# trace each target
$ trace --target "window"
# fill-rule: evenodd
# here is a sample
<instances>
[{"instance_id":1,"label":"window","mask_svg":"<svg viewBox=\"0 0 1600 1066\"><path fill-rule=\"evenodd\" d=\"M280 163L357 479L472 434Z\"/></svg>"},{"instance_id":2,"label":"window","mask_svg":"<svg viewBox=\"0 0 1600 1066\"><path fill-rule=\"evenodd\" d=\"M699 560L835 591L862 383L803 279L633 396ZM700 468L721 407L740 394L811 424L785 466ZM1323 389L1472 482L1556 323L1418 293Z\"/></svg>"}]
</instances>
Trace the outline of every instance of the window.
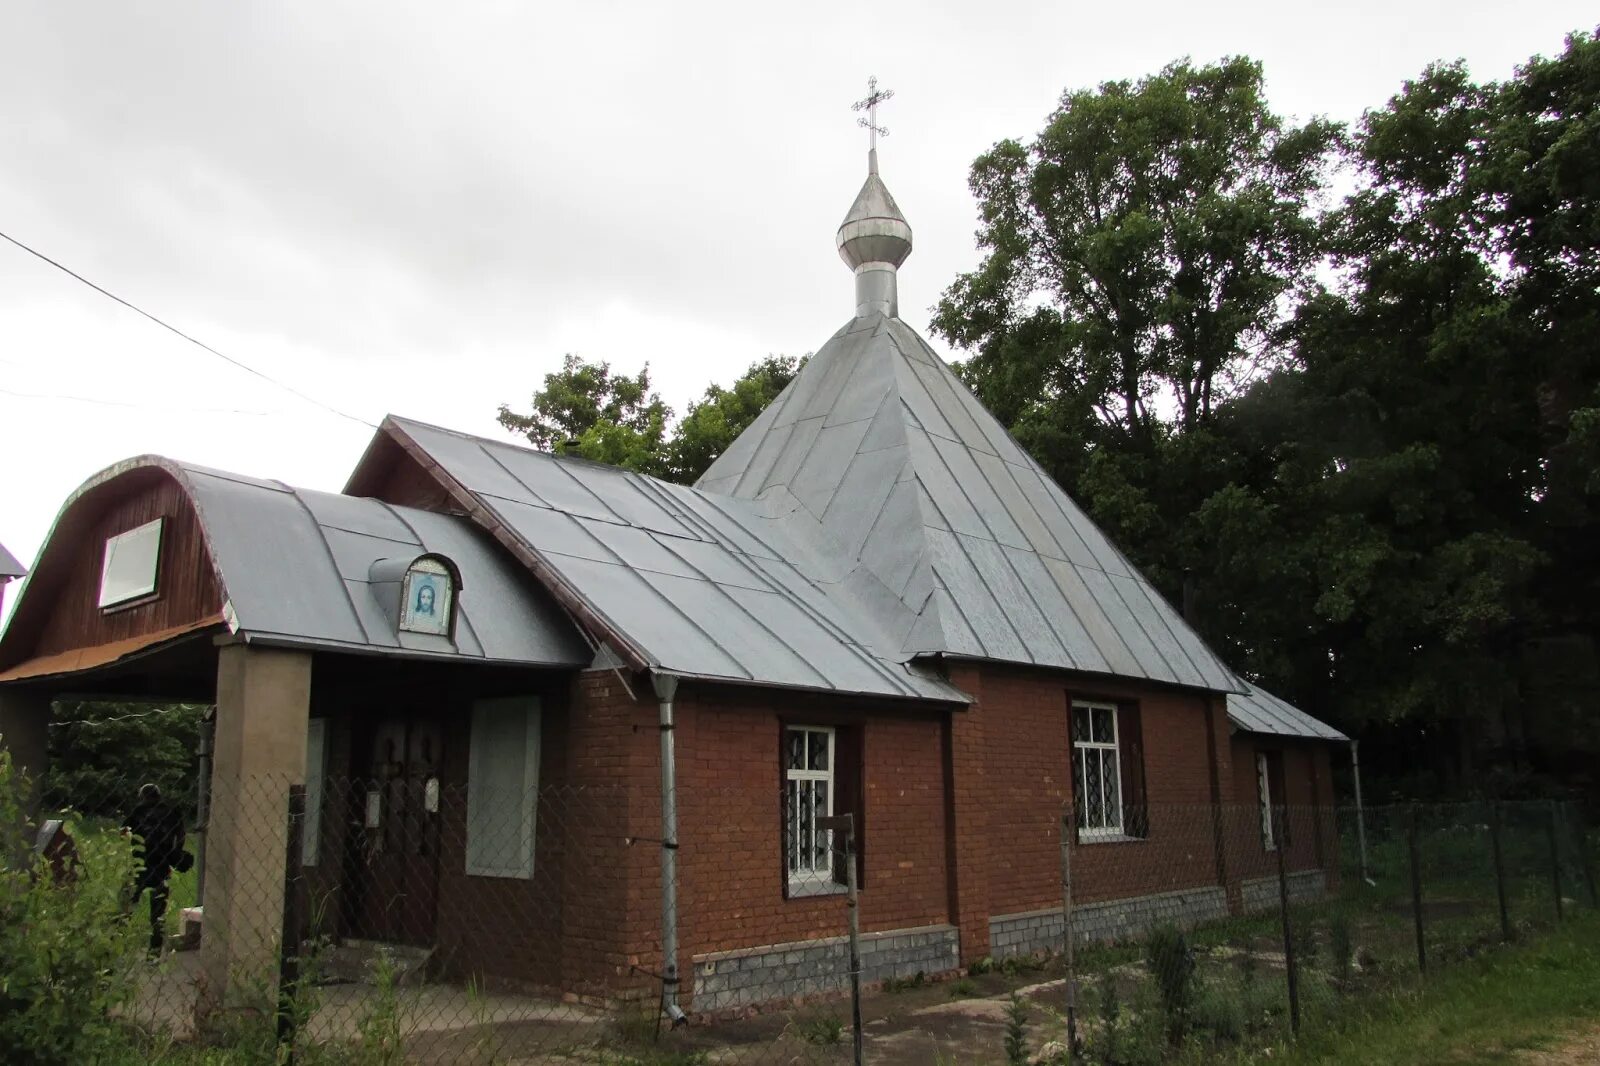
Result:
<instances>
[{"instance_id":1,"label":"window","mask_svg":"<svg viewBox=\"0 0 1600 1066\"><path fill-rule=\"evenodd\" d=\"M480 700L473 707L470 738L466 854L466 873L473 875L531 879L533 872L541 722L540 704L536 698L517 697Z\"/></svg>"},{"instance_id":2,"label":"window","mask_svg":"<svg viewBox=\"0 0 1600 1066\"><path fill-rule=\"evenodd\" d=\"M833 816L835 798L836 732L832 727L787 727L784 732L784 774L786 867L791 894L832 887L834 880L833 873L832 832L816 828L817 818Z\"/></svg>"},{"instance_id":3,"label":"window","mask_svg":"<svg viewBox=\"0 0 1600 1066\"><path fill-rule=\"evenodd\" d=\"M158 518L145 524L108 538L105 544L98 605L103 609L153 594L157 589L158 566L164 519Z\"/></svg>"},{"instance_id":4,"label":"window","mask_svg":"<svg viewBox=\"0 0 1600 1066\"><path fill-rule=\"evenodd\" d=\"M1281 753L1274 751L1257 751L1256 756L1256 771L1260 809L1261 835L1264 849L1270 852L1276 850L1280 843L1286 846L1290 844L1285 804Z\"/></svg>"},{"instance_id":5,"label":"window","mask_svg":"<svg viewBox=\"0 0 1600 1066\"><path fill-rule=\"evenodd\" d=\"M1080 838L1122 835L1124 826L1121 763L1118 743L1117 708L1114 704L1092 703L1074 703L1072 709L1073 787Z\"/></svg>"},{"instance_id":6,"label":"window","mask_svg":"<svg viewBox=\"0 0 1600 1066\"><path fill-rule=\"evenodd\" d=\"M320 834L325 786L325 756L326 718L311 718L308 723L305 783L306 792L305 807L305 820L302 837L302 865L315 866L319 862Z\"/></svg>"}]
</instances>

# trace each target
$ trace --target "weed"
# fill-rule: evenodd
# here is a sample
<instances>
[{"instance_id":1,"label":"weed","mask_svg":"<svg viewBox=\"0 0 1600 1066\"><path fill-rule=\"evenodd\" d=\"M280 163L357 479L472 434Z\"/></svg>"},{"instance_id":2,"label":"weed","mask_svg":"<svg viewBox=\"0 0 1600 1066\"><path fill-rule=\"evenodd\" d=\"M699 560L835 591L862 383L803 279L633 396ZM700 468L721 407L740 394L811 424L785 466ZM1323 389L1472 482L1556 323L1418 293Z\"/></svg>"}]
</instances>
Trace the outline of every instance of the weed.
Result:
<instances>
[{"instance_id":1,"label":"weed","mask_svg":"<svg viewBox=\"0 0 1600 1066\"><path fill-rule=\"evenodd\" d=\"M978 991L976 984L970 979L963 978L956 981L950 986L949 995L951 999L970 997L976 995Z\"/></svg>"},{"instance_id":2,"label":"weed","mask_svg":"<svg viewBox=\"0 0 1600 1066\"><path fill-rule=\"evenodd\" d=\"M1172 926L1163 926L1152 931L1146 945L1146 966L1154 978L1168 1026L1169 1039L1174 1044L1180 1043L1187 1030L1196 992L1196 961L1194 953L1183 932Z\"/></svg>"},{"instance_id":3,"label":"weed","mask_svg":"<svg viewBox=\"0 0 1600 1066\"><path fill-rule=\"evenodd\" d=\"M1348 990L1352 979L1355 954L1354 941L1351 927L1348 917L1341 912L1334 915L1330 925L1330 947L1333 958L1333 976L1341 991Z\"/></svg>"},{"instance_id":4,"label":"weed","mask_svg":"<svg viewBox=\"0 0 1600 1066\"><path fill-rule=\"evenodd\" d=\"M1100 1061L1107 1064L1119 1062L1117 1045L1122 1012L1120 999L1115 976L1109 973L1102 973L1099 978L1096 990L1098 1016L1101 1023L1102 1042Z\"/></svg>"},{"instance_id":5,"label":"weed","mask_svg":"<svg viewBox=\"0 0 1600 1066\"><path fill-rule=\"evenodd\" d=\"M970 964L968 968L968 975L975 977L980 976L994 971L997 967L996 962L992 956L985 956Z\"/></svg>"},{"instance_id":6,"label":"weed","mask_svg":"<svg viewBox=\"0 0 1600 1066\"><path fill-rule=\"evenodd\" d=\"M795 1027L797 1032L807 1043L823 1046L831 1046L841 1043L845 1028L843 1021L835 1015L816 1015L799 1020Z\"/></svg>"},{"instance_id":7,"label":"weed","mask_svg":"<svg viewBox=\"0 0 1600 1066\"><path fill-rule=\"evenodd\" d=\"M1024 1002L1018 994L1012 992L1006 1010L1006 1028L1004 1042L1007 1066L1028 1066L1027 1033L1028 1016Z\"/></svg>"},{"instance_id":8,"label":"weed","mask_svg":"<svg viewBox=\"0 0 1600 1066\"><path fill-rule=\"evenodd\" d=\"M882 990L889 993L899 993L923 987L927 981L926 972L919 971L911 977L902 977L892 976L884 980L882 984Z\"/></svg>"}]
</instances>

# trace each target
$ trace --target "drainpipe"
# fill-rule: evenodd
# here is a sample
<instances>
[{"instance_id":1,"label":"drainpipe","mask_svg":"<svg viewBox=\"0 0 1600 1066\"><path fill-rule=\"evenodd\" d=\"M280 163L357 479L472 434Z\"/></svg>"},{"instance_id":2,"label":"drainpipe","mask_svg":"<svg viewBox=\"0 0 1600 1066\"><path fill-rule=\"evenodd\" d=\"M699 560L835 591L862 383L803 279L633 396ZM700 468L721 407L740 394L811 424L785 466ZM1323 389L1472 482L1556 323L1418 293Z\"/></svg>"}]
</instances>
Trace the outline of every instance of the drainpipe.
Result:
<instances>
[{"instance_id":1,"label":"drainpipe","mask_svg":"<svg viewBox=\"0 0 1600 1066\"><path fill-rule=\"evenodd\" d=\"M1352 739L1350 743L1356 806L1360 870L1363 880L1375 887L1375 883L1368 875L1368 862L1365 823L1359 756L1359 740Z\"/></svg>"},{"instance_id":2,"label":"drainpipe","mask_svg":"<svg viewBox=\"0 0 1600 1066\"><path fill-rule=\"evenodd\" d=\"M676 793L674 701L680 679L675 675L656 673L651 678L660 704L659 723L661 750L661 841L663 990L662 1009L673 1027L683 1024L688 1020L678 1003L679 978L678 971L678 920L676 858L678 843Z\"/></svg>"}]
</instances>

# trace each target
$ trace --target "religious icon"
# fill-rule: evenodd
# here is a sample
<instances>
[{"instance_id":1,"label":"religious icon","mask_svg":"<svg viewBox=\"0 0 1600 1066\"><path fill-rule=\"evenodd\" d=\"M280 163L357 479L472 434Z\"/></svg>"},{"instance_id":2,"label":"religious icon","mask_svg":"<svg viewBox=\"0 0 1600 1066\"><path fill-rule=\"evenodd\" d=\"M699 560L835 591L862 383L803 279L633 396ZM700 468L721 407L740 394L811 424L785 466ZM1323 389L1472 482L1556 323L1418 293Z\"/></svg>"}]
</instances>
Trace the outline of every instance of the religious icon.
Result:
<instances>
[{"instance_id":1,"label":"religious icon","mask_svg":"<svg viewBox=\"0 0 1600 1066\"><path fill-rule=\"evenodd\" d=\"M408 569L402 589L402 607L400 627L404 631L449 636L451 629L451 613L453 609L453 583L451 575L443 562L423 556Z\"/></svg>"}]
</instances>

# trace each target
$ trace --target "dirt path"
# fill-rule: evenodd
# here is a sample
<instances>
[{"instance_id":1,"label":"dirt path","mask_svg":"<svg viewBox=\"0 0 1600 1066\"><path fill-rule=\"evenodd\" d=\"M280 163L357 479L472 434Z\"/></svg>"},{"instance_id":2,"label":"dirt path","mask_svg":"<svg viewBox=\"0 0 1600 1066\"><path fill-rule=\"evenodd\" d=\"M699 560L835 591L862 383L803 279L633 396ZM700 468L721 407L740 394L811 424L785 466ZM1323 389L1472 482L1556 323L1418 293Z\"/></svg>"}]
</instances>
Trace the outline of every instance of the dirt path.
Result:
<instances>
[{"instance_id":1,"label":"dirt path","mask_svg":"<svg viewBox=\"0 0 1600 1066\"><path fill-rule=\"evenodd\" d=\"M1592 1066L1600 1061L1600 1023L1591 1023L1566 1037L1559 1046L1549 1050L1526 1052L1519 1055L1516 1061L1527 1066Z\"/></svg>"}]
</instances>

